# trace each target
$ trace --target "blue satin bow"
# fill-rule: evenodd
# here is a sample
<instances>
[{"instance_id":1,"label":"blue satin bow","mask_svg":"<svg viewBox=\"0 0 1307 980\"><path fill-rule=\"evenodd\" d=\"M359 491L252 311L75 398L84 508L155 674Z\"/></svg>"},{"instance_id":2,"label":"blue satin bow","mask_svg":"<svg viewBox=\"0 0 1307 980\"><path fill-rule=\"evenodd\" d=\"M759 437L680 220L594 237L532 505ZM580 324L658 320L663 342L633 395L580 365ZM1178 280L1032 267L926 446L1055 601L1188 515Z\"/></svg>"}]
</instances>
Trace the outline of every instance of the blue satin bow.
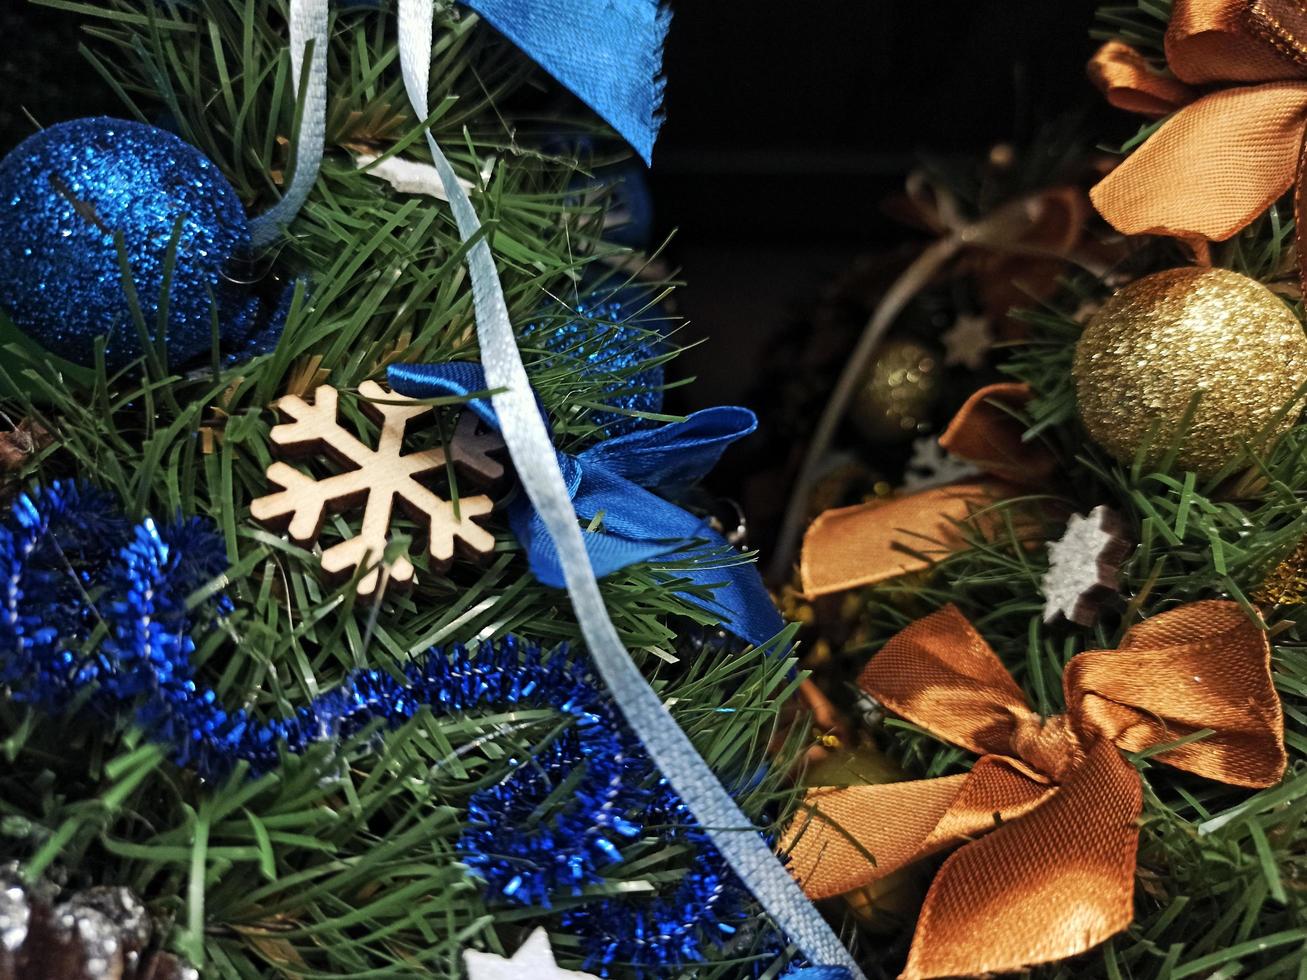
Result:
<instances>
[{"instance_id":1,"label":"blue satin bow","mask_svg":"<svg viewBox=\"0 0 1307 980\"><path fill-rule=\"evenodd\" d=\"M662 49L671 14L656 0L462 0L604 118L649 163L661 120L659 111L663 90L661 73Z\"/></svg>"},{"instance_id":2,"label":"blue satin bow","mask_svg":"<svg viewBox=\"0 0 1307 980\"><path fill-rule=\"evenodd\" d=\"M576 455L556 453L577 515L585 522L600 517L598 529L585 532L584 541L596 575L602 577L634 563L661 556L675 561L726 549L726 542L707 522L650 491L675 491L705 476L730 444L754 431L757 422L752 412L741 407L718 407L694 413L682 422L633 431L595 444ZM712 600L686 592L684 597L717 616L725 629L757 646L777 635L784 625L764 587L754 563L738 563L676 570L676 574L695 584L714 587ZM480 364L457 362L440 364L391 365L388 382L395 392L415 398L468 395L488 390ZM511 527L526 552L533 572L544 585L565 587L562 569L552 538L524 495L511 503L508 514ZM486 398L471 398L467 404L488 426L499 429L498 417Z\"/></svg>"}]
</instances>

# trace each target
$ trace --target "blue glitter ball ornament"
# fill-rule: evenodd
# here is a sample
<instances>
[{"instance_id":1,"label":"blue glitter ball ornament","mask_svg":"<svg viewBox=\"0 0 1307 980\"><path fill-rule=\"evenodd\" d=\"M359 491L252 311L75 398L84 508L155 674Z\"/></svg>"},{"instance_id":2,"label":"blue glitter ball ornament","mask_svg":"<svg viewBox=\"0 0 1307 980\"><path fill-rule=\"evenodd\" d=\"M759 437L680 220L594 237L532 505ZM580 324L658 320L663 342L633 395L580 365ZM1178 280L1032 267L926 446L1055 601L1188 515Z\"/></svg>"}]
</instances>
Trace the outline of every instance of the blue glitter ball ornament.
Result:
<instances>
[{"instance_id":1,"label":"blue glitter ball ornament","mask_svg":"<svg viewBox=\"0 0 1307 980\"><path fill-rule=\"evenodd\" d=\"M652 240L654 216L652 192L647 177L648 171L637 158L600 170L595 179L611 189L611 201L606 218L603 236L604 240L639 249L646 249Z\"/></svg>"},{"instance_id":2,"label":"blue glitter ball ornament","mask_svg":"<svg viewBox=\"0 0 1307 980\"><path fill-rule=\"evenodd\" d=\"M248 221L236 193L217 166L178 136L141 123L95 116L53 126L26 139L0 162L0 304L20 330L58 355L81 364L93 363L95 338L107 336L106 362L115 369L142 355L139 329L120 266L119 241L130 269L138 308L152 337L158 326L160 295L169 276L165 349L169 363L178 366L211 347L215 309L220 332L225 339L238 340L248 334L259 303L226 277L229 263L249 249ZM169 250L175 234L176 244L169 274Z\"/></svg>"},{"instance_id":3,"label":"blue glitter ball ornament","mask_svg":"<svg viewBox=\"0 0 1307 980\"><path fill-rule=\"evenodd\" d=\"M664 365L650 362L670 349L664 334L672 320L658 303L651 305L648 289L627 286L598 290L585 294L571 307L575 315L559 325L557 320L542 321L527 328L526 341L537 343L546 351L542 367L560 367L590 378L607 379L603 386L604 402L616 411L595 410L589 419L600 427L600 437L609 438L657 423L631 413L660 413L663 405Z\"/></svg>"}]
</instances>

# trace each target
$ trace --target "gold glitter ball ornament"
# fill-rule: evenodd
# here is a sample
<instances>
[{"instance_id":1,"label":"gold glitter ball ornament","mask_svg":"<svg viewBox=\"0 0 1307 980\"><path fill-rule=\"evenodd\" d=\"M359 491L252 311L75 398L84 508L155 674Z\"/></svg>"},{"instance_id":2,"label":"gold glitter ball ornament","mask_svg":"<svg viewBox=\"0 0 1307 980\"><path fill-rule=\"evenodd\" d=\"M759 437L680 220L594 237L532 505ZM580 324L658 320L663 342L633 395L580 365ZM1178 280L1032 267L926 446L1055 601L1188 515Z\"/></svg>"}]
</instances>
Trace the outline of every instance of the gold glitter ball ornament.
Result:
<instances>
[{"instance_id":1,"label":"gold glitter ball ornament","mask_svg":"<svg viewBox=\"0 0 1307 980\"><path fill-rule=\"evenodd\" d=\"M1180 268L1145 276L1118 291L1093 315L1076 346L1073 370L1079 413L1092 438L1119 460L1130 463L1143 446L1151 463L1161 459L1179 439L1176 466L1205 474L1217 471L1249 445L1263 451L1295 423L1300 405L1272 424L1307 378L1307 336L1297 318L1279 298L1258 281L1226 269ZM1182 435L1182 422L1195 393L1201 393L1195 413Z\"/></svg>"},{"instance_id":2,"label":"gold glitter ball ornament","mask_svg":"<svg viewBox=\"0 0 1307 980\"><path fill-rule=\"evenodd\" d=\"M1271 570L1261 584L1250 593L1251 600L1260 605L1307 605L1307 540L1303 540L1292 553Z\"/></svg>"},{"instance_id":3,"label":"gold glitter ball ornament","mask_svg":"<svg viewBox=\"0 0 1307 980\"><path fill-rule=\"evenodd\" d=\"M928 347L912 340L892 339L884 343L863 378L852 400L849 417L861 433L874 444L890 444L908 442L931 429L930 416L941 392L943 368L939 357Z\"/></svg>"}]
</instances>

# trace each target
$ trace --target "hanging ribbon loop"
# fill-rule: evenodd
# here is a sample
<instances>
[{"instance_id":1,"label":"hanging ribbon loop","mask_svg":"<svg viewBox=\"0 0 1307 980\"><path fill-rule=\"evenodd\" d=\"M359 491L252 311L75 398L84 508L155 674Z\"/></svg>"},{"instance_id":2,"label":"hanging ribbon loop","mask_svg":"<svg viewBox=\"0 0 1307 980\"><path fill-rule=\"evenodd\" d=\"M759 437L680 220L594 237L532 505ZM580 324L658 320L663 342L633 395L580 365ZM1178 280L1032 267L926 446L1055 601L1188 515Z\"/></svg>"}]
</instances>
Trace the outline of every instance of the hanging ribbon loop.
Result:
<instances>
[{"instance_id":1,"label":"hanging ribbon loop","mask_svg":"<svg viewBox=\"0 0 1307 980\"><path fill-rule=\"evenodd\" d=\"M607 613L562 472L523 365L492 254L475 211L454 170L428 130L425 137L463 240L469 243L467 257L479 343L488 389L498 392L489 398L523 489L558 552L559 563L586 646L599 673L636 736L731 867L779 927L813 962L846 967L855 980L864 977L840 940L796 886L793 880L667 711L625 649ZM400 0L401 66L418 118L427 118L426 88L431 52L431 0Z\"/></svg>"},{"instance_id":2,"label":"hanging ribbon loop","mask_svg":"<svg viewBox=\"0 0 1307 980\"><path fill-rule=\"evenodd\" d=\"M1034 711L995 653L955 606L949 606L907 627L874 656L860 678L860 687L894 713L981 757L967 774L904 783L813 789L786 836L794 872L814 898L853 890L933 853L959 846L937 874L926 898L903 977L907 980L1017 970L1079 954L1127 927L1133 917L1133 888L1142 794L1138 774L1123 754L1181 741L1155 758L1174 767L1236 786L1262 788L1279 782L1286 764L1282 709L1272 681L1267 635L1232 601L1203 601L1179 607L1128 630L1119 650L1080 653L1063 672L1067 714L1045 719Z\"/></svg>"},{"instance_id":3,"label":"hanging ribbon loop","mask_svg":"<svg viewBox=\"0 0 1307 980\"><path fill-rule=\"evenodd\" d=\"M274 242L303 207L317 178L325 148L327 99L326 71L329 17L329 4L320 0L292 0L289 12L289 43L292 83L304 96L299 128L294 143L295 161L291 180L281 200L251 222L251 243L260 249Z\"/></svg>"}]
</instances>

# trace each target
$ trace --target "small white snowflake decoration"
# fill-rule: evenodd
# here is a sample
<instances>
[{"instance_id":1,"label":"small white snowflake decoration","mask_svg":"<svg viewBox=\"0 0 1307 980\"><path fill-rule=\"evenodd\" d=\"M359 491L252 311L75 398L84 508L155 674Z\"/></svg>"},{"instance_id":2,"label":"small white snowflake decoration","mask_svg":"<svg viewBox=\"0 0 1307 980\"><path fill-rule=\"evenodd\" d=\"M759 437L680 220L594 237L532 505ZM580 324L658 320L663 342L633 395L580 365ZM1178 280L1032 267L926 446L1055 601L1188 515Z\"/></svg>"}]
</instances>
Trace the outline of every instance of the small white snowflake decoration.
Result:
<instances>
[{"instance_id":1,"label":"small white snowflake decoration","mask_svg":"<svg viewBox=\"0 0 1307 980\"><path fill-rule=\"evenodd\" d=\"M492 954L469 950L463 952L464 965L468 975L468 980L599 980L591 974L560 969L555 963L549 938L544 928L536 928L511 958L505 958Z\"/></svg>"},{"instance_id":2,"label":"small white snowflake decoration","mask_svg":"<svg viewBox=\"0 0 1307 980\"><path fill-rule=\"evenodd\" d=\"M911 456L905 469L902 485L904 490L917 491L942 486L978 475L980 471L976 466L947 452L940 444L936 436L925 436L914 440Z\"/></svg>"},{"instance_id":3,"label":"small white snowflake decoration","mask_svg":"<svg viewBox=\"0 0 1307 980\"><path fill-rule=\"evenodd\" d=\"M1041 582L1045 599L1044 622L1052 622L1060 613L1070 621L1082 626L1091 626L1096 622L1103 599L1119 590L1120 567L1132 549L1123 519L1106 505L1098 505L1086 516L1072 515L1061 538L1048 544L1049 567Z\"/></svg>"},{"instance_id":4,"label":"small white snowflake decoration","mask_svg":"<svg viewBox=\"0 0 1307 980\"><path fill-rule=\"evenodd\" d=\"M946 365L960 365L972 370L977 370L984 366L987 355L994 343L990 319L984 316L968 314L959 315L952 327L940 336L946 350L944 360Z\"/></svg>"}]
</instances>

